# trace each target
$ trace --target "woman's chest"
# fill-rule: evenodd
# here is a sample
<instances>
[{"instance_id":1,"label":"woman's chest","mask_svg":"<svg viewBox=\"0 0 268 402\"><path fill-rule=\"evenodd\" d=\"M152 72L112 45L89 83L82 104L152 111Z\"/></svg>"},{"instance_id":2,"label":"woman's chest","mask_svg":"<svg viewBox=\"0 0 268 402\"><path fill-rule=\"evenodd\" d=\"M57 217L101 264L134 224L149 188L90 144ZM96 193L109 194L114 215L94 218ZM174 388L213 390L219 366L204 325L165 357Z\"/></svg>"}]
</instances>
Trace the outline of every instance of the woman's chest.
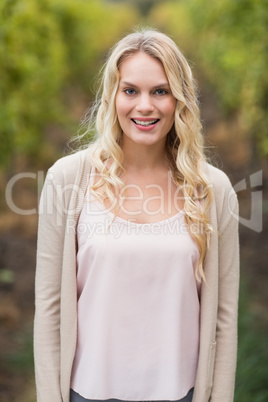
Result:
<instances>
[{"instance_id":1,"label":"woman's chest","mask_svg":"<svg viewBox=\"0 0 268 402\"><path fill-rule=\"evenodd\" d=\"M112 212L123 219L138 223L153 223L162 221L176 215L183 209L184 203L183 193L179 187L174 185L171 179L159 179L156 177L151 180L140 178L134 181L128 180L121 190L117 201L113 207L109 201L106 201L105 206L110 211L112 207Z\"/></svg>"}]
</instances>

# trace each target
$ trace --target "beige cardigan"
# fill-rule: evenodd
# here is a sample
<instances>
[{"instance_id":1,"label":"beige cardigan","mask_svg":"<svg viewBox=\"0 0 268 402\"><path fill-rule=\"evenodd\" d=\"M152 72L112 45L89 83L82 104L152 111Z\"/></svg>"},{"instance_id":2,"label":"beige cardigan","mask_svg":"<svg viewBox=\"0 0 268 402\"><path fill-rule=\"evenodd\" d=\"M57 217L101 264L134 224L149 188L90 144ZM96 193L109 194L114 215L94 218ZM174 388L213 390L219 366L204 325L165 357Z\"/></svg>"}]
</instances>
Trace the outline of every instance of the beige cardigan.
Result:
<instances>
[{"instance_id":1,"label":"beige cardigan","mask_svg":"<svg viewBox=\"0 0 268 402\"><path fill-rule=\"evenodd\" d=\"M36 286L36 308L34 326L34 348L37 395L37 402L69 402L69 394L71 370L76 346L77 320L76 269L76 225L82 206L90 172L88 149L58 160L48 172L40 200L37 257ZM200 350L193 402L233 402L236 365L237 343L237 318L239 274L238 211L237 198L226 175L221 171L206 163L205 168L207 176L214 190L214 201L210 210L212 226L220 233L212 236L210 247L206 255L204 267L207 283L201 286Z\"/></svg>"}]
</instances>

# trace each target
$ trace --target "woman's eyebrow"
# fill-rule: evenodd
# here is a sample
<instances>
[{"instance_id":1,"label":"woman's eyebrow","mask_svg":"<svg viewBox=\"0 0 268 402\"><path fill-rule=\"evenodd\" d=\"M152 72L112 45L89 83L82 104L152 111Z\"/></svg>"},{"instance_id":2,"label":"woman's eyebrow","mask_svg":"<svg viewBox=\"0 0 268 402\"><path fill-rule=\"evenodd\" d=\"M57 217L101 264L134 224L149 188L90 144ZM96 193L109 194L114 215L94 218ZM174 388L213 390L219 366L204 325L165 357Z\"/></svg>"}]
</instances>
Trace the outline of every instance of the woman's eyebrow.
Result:
<instances>
[{"instance_id":1,"label":"woman's eyebrow","mask_svg":"<svg viewBox=\"0 0 268 402\"><path fill-rule=\"evenodd\" d=\"M130 82L124 81L120 81L120 85L134 87L136 87L136 85Z\"/></svg>"},{"instance_id":2,"label":"woman's eyebrow","mask_svg":"<svg viewBox=\"0 0 268 402\"><path fill-rule=\"evenodd\" d=\"M156 85L151 88L154 89L165 87L169 88L170 86L168 82L163 82ZM120 85L125 86L133 87L137 87L139 86L135 84L127 81L122 81L121 80Z\"/></svg>"}]
</instances>

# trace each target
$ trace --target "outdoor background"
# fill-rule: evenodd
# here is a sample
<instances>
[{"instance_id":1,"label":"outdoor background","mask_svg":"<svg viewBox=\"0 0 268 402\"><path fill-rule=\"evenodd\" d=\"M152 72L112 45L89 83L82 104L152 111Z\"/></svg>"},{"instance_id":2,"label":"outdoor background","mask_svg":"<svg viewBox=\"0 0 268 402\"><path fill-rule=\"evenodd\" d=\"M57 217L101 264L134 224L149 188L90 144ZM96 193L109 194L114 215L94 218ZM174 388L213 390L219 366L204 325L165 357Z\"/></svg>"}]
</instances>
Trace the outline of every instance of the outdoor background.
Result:
<instances>
[{"instance_id":1,"label":"outdoor background","mask_svg":"<svg viewBox=\"0 0 268 402\"><path fill-rule=\"evenodd\" d=\"M268 362L267 331L268 327L267 218L268 203L267 194L268 116L267 112L268 100L268 0L223 0L217 1L199 0L150 1L40 0L0 0L0 183L1 189L0 214L0 402L35 402L32 342L37 215L32 209L36 209L45 172L54 161L69 152L68 140L78 132L80 123L93 99L98 83L96 77L105 59L109 47L136 27L151 26L171 35L189 60L200 89L200 105L208 154L212 163L225 171L234 185L245 179L244 190L238 191L241 217L249 221L252 213L258 213L263 223L254 229L240 224L241 254L241 274L238 363L235 402L268 402ZM250 188L250 176L258 172L258 187ZM263 206L251 202L252 191L257 197L262 194ZM27 171L28 177L23 179L16 175ZM7 206L5 194L12 197ZM19 213L20 209L29 211L29 215Z\"/></svg>"}]
</instances>

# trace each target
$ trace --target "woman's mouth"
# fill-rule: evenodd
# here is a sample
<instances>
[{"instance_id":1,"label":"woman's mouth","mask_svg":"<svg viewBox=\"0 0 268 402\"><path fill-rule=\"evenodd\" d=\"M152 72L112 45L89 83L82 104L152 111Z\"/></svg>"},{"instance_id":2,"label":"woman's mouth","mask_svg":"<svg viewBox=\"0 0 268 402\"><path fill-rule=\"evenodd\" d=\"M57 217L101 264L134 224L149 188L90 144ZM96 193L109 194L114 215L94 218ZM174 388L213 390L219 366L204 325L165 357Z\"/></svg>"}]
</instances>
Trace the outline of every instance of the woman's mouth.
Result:
<instances>
[{"instance_id":1,"label":"woman's mouth","mask_svg":"<svg viewBox=\"0 0 268 402\"><path fill-rule=\"evenodd\" d=\"M146 131L151 129L155 127L155 126L158 122L161 119L141 119L143 120L137 119L133 119L133 118L131 119L137 128L141 130L145 130Z\"/></svg>"}]
</instances>

